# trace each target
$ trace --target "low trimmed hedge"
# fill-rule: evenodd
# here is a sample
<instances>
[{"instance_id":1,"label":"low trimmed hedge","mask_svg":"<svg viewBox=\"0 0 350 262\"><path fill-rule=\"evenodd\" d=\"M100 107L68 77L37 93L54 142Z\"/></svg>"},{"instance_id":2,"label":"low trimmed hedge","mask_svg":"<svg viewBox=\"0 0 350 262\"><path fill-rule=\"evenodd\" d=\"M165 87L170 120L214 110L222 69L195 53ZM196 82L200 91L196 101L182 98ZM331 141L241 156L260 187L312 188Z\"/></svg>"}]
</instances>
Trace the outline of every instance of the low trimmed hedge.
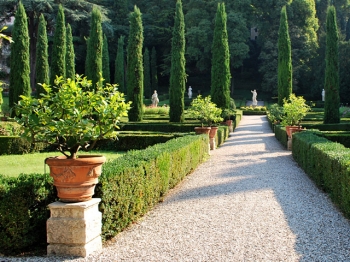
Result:
<instances>
[{"instance_id":1,"label":"low trimmed hedge","mask_svg":"<svg viewBox=\"0 0 350 262\"><path fill-rule=\"evenodd\" d=\"M274 125L274 131L276 139L286 148L287 148L288 139L286 131L284 126L280 125Z\"/></svg>"},{"instance_id":2,"label":"low trimmed hedge","mask_svg":"<svg viewBox=\"0 0 350 262\"><path fill-rule=\"evenodd\" d=\"M27 141L17 136L0 136L0 155L21 154L29 153L30 152L35 151L39 151L45 148L43 144L36 144L34 149L31 148L31 144Z\"/></svg>"},{"instance_id":3,"label":"low trimmed hedge","mask_svg":"<svg viewBox=\"0 0 350 262\"><path fill-rule=\"evenodd\" d=\"M293 135L293 142L292 153L295 160L304 171L315 181L316 185L329 194L332 200L343 212L347 218L350 218L350 150L339 143L335 143L310 131L304 131Z\"/></svg>"},{"instance_id":4,"label":"low trimmed hedge","mask_svg":"<svg viewBox=\"0 0 350 262\"><path fill-rule=\"evenodd\" d=\"M350 148L350 132L346 131L327 131L316 133L320 136L322 136L333 142L336 142L341 144L348 148Z\"/></svg>"},{"instance_id":5,"label":"low trimmed hedge","mask_svg":"<svg viewBox=\"0 0 350 262\"><path fill-rule=\"evenodd\" d=\"M103 167L103 172L99 180L94 197L101 197L100 209L103 218L103 239L108 239L114 236L128 225L144 214L165 195L168 190L173 187L187 175L193 171L208 155L208 147L209 139L207 135L189 135L173 139L161 144L155 145L144 150L131 150L124 156L113 161L106 162ZM46 247L46 221L49 217L48 204L57 201L52 179L49 175L39 174L22 174L17 178L0 176L0 253L7 255L17 254L40 247Z\"/></svg>"}]
</instances>

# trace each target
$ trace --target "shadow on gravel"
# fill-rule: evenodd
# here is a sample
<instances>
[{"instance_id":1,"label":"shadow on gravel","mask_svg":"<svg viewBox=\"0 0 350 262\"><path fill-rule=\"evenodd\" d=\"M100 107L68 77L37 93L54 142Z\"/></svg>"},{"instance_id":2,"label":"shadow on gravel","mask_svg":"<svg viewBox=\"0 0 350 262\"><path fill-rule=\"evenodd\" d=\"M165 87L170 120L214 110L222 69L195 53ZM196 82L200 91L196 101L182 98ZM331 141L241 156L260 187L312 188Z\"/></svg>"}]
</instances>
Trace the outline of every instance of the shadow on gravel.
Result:
<instances>
[{"instance_id":1,"label":"shadow on gravel","mask_svg":"<svg viewBox=\"0 0 350 262\"><path fill-rule=\"evenodd\" d=\"M272 190L276 200L281 207L290 229L297 237L295 247L296 252L301 255L301 261L350 261L350 223L336 209L324 193L320 191L294 161L290 153L280 145L273 135L265 119L260 125L248 125L240 126L237 130L219 150L225 150L217 158L214 152L209 162L205 163L205 167L200 167L198 171L206 177L210 175L210 180L215 184L207 184L190 189L186 189L167 199L164 204L195 199L216 198L220 196L233 196L243 192L248 193L263 190ZM241 151L235 150L235 146L244 145L252 149Z\"/></svg>"}]
</instances>

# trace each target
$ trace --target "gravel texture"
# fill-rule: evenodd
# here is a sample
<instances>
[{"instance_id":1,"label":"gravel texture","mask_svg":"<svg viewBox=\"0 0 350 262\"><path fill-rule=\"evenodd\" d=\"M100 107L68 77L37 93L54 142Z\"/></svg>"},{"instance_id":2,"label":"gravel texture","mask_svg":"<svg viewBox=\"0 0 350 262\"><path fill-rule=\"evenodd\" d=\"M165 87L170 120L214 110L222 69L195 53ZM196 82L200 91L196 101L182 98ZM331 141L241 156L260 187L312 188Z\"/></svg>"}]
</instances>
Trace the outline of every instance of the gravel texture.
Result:
<instances>
[{"instance_id":1,"label":"gravel texture","mask_svg":"<svg viewBox=\"0 0 350 262\"><path fill-rule=\"evenodd\" d=\"M0 257L0 261L72 261L76 262L91 261L328 261L350 261L350 224L333 205L325 194L320 191L294 161L290 152L283 148L275 138L268 125L266 116L243 116L241 123L221 147L211 152L210 159L201 165L181 183L167 195L164 201L158 205L143 218L107 243L102 252L97 252L86 258L52 257L4 258Z\"/></svg>"}]
</instances>

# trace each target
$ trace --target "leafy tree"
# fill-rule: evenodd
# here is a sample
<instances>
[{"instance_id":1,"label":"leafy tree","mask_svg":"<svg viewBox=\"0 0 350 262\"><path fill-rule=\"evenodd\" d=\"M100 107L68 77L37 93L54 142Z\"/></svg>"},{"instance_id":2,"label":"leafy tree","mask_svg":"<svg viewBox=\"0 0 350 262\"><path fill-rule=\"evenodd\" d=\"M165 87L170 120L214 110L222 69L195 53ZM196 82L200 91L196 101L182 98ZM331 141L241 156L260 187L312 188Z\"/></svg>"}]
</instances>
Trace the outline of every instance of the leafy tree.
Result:
<instances>
[{"instance_id":1,"label":"leafy tree","mask_svg":"<svg viewBox=\"0 0 350 262\"><path fill-rule=\"evenodd\" d=\"M66 59L65 57L66 63L66 78L70 78L73 82L75 79L75 56L73 40L71 27L69 23L67 26L66 37Z\"/></svg>"},{"instance_id":2,"label":"leafy tree","mask_svg":"<svg viewBox=\"0 0 350 262\"><path fill-rule=\"evenodd\" d=\"M292 91L292 71L291 48L291 44L288 29L288 22L287 18L286 7L282 7L281 11L280 26L278 42L278 103L281 107L283 104L283 100L288 99Z\"/></svg>"},{"instance_id":3,"label":"leafy tree","mask_svg":"<svg viewBox=\"0 0 350 262\"><path fill-rule=\"evenodd\" d=\"M212 59L211 82L211 94L212 100L218 107L222 109L229 108L230 102L230 80L231 76L230 71L230 56L228 42L228 37L226 25L227 20L226 16L225 5L224 3L218 3L216 16L215 21L214 36L212 48Z\"/></svg>"},{"instance_id":4,"label":"leafy tree","mask_svg":"<svg viewBox=\"0 0 350 262\"><path fill-rule=\"evenodd\" d=\"M155 47L153 47L151 53L151 80L152 90L157 90L158 88L158 82L157 65L157 56Z\"/></svg>"},{"instance_id":5,"label":"leafy tree","mask_svg":"<svg viewBox=\"0 0 350 262\"><path fill-rule=\"evenodd\" d=\"M94 7L91 14L90 32L87 44L86 68L85 73L88 79L92 81L94 88L98 82L99 84L101 80L102 68L102 62L103 36L101 20L101 14L99 10L95 7Z\"/></svg>"},{"instance_id":6,"label":"leafy tree","mask_svg":"<svg viewBox=\"0 0 350 262\"><path fill-rule=\"evenodd\" d=\"M43 14L41 14L39 18L39 22L37 42L36 51L36 71L35 69L36 75L36 83L44 84L49 84L49 74L48 51L48 43L46 27L46 22ZM45 91L41 85L37 84L36 87L36 91L37 97L39 97L41 93L45 93Z\"/></svg>"},{"instance_id":7,"label":"leafy tree","mask_svg":"<svg viewBox=\"0 0 350 262\"><path fill-rule=\"evenodd\" d=\"M151 85L151 81L150 64L150 57L148 48L145 48L145 51L143 57L144 61L144 93L146 97L150 97L152 96Z\"/></svg>"},{"instance_id":8,"label":"leafy tree","mask_svg":"<svg viewBox=\"0 0 350 262\"><path fill-rule=\"evenodd\" d=\"M326 30L327 34L326 39L326 58L325 81L325 97L324 120L324 124L335 123L340 123L339 106L340 103L339 92L339 40L337 24L336 15L336 11L334 6L329 6L327 12L327 17Z\"/></svg>"},{"instance_id":9,"label":"leafy tree","mask_svg":"<svg viewBox=\"0 0 350 262\"><path fill-rule=\"evenodd\" d=\"M127 94L128 100L132 102L132 107L129 112L129 121L142 121L143 117L143 57L142 53L143 43L143 29L140 9L136 6L134 6L134 10L130 16L130 27L128 43L127 52Z\"/></svg>"},{"instance_id":10,"label":"leafy tree","mask_svg":"<svg viewBox=\"0 0 350 262\"><path fill-rule=\"evenodd\" d=\"M103 51L102 60L103 74L104 82L106 83L110 83L110 69L108 45L108 41L106 35L104 35L103 38Z\"/></svg>"},{"instance_id":11,"label":"leafy tree","mask_svg":"<svg viewBox=\"0 0 350 262\"><path fill-rule=\"evenodd\" d=\"M12 36L11 53L10 57L11 65L10 81L9 90L9 105L11 109L20 99L20 96L23 95L29 96L31 92L30 82L29 73L30 75L29 54L29 41L28 30L27 17L22 3L19 3L17 13L16 11L15 19L13 27ZM14 116L14 112L12 112L12 116Z\"/></svg>"},{"instance_id":12,"label":"leafy tree","mask_svg":"<svg viewBox=\"0 0 350 262\"><path fill-rule=\"evenodd\" d=\"M66 54L66 33L65 20L64 11L62 5L60 5L58 10L56 22L56 26L54 36L52 50L51 68L50 81L51 85L53 85L56 78L56 76L61 76L65 78L66 70L65 66L66 66L65 58Z\"/></svg>"},{"instance_id":13,"label":"leafy tree","mask_svg":"<svg viewBox=\"0 0 350 262\"><path fill-rule=\"evenodd\" d=\"M125 73L124 62L125 64L124 57L124 41L125 37L124 36L120 36L118 40L117 54L115 62L115 72L114 83L118 84L120 92L126 92L125 87Z\"/></svg>"},{"instance_id":14,"label":"leafy tree","mask_svg":"<svg viewBox=\"0 0 350 262\"><path fill-rule=\"evenodd\" d=\"M169 104L170 108L169 113L169 118L170 122L184 122L184 98L186 77L185 66L186 62L185 57L185 26L181 0L177 0L176 4L175 19L174 23L172 40L171 53L171 67L170 76L169 99Z\"/></svg>"}]
</instances>

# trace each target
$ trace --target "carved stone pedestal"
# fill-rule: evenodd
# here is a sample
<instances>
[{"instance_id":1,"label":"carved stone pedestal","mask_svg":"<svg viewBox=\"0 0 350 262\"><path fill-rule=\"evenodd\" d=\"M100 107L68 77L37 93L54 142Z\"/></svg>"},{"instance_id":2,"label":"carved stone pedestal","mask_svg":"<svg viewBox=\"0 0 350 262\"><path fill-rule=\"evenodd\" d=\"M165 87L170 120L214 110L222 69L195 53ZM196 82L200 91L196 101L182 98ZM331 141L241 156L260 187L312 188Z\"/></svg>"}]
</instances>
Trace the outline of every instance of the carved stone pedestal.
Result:
<instances>
[{"instance_id":1,"label":"carved stone pedestal","mask_svg":"<svg viewBox=\"0 0 350 262\"><path fill-rule=\"evenodd\" d=\"M47 221L47 241L49 244L47 248L47 255L61 255L87 257L89 254L102 249L101 231L102 225L102 215L98 208L98 204L102 200L98 198L94 198L85 202L70 203L56 202L49 205L51 216Z\"/></svg>"}]
</instances>

